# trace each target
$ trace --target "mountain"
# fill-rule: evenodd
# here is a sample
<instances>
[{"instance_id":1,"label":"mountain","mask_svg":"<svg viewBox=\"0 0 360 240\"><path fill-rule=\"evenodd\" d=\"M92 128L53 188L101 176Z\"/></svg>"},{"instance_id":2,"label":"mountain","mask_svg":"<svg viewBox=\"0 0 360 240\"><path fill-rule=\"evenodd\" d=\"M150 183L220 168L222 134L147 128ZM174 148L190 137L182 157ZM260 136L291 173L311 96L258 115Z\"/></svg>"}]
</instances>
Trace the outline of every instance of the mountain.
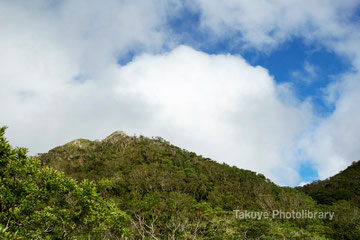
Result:
<instances>
[{"instance_id":1,"label":"mountain","mask_svg":"<svg viewBox=\"0 0 360 240\"><path fill-rule=\"evenodd\" d=\"M300 190L309 195L320 204L332 204L336 202L341 200L345 200L349 201L359 207L360 207L360 161L356 161L358 162L353 162L351 166L332 177L328 179L321 181L314 181L313 183L297 188Z\"/></svg>"},{"instance_id":2,"label":"mountain","mask_svg":"<svg viewBox=\"0 0 360 240\"><path fill-rule=\"evenodd\" d=\"M260 174L219 163L172 145L161 138L131 137L121 132L116 132L101 141L93 141L82 139L78 139L51 150L45 154L41 154L39 158L44 166L49 166L55 169L62 171L67 175L79 180L86 179L100 181L105 178L111 181L114 186L112 190L122 195L129 193L138 192L143 196L150 194L157 193L161 196L176 192L190 196L197 202L206 201L215 205L220 205L223 209L231 211L235 208L258 209L264 204L262 196L268 195L278 199L282 189Z\"/></svg>"},{"instance_id":3,"label":"mountain","mask_svg":"<svg viewBox=\"0 0 360 240\"><path fill-rule=\"evenodd\" d=\"M270 212L276 209L286 211L297 211L308 210L317 211L328 208L320 207L307 195L296 189L279 187L261 174L218 163L212 160L172 145L160 137L153 138L129 136L122 132L116 132L101 141L91 141L83 139L78 139L53 149L39 157L42 164L65 172L65 174L79 180L88 179L98 182L99 190L104 198L113 200L119 208L127 212L132 220L133 226L131 230L137 238L144 237L157 237L161 239L184 238L195 235L207 239L259 239L267 237L277 238L284 236L293 239L320 239L325 236L337 236L338 230L333 233L328 227L334 227L326 221L297 219L292 221L274 220L268 221L234 221L234 210L261 211Z\"/></svg>"},{"instance_id":4,"label":"mountain","mask_svg":"<svg viewBox=\"0 0 360 240\"><path fill-rule=\"evenodd\" d=\"M38 185L40 196L42 192L50 194L49 200L39 202L33 212L23 212L18 221L10 221L13 225L5 223L14 214L10 211L2 218L0 213L0 226L10 225L6 233L14 235L15 230L21 233L26 232L27 240L36 235L25 231L22 217L28 219L38 215L36 209L43 209L47 216L52 208L57 206L57 212L53 214L54 223L47 228L47 233L36 228L36 224L29 224L41 239L101 239L128 239L284 239L360 239L359 208L355 203L355 196L337 201L323 203L313 199L304 188L279 187L261 174L216 162L173 145L159 137L129 136L120 130L100 141L92 141L85 139L77 139L30 159L39 166L38 173L31 177L31 184ZM57 221L57 216L61 216L63 207L75 218L69 218L69 226L82 226L78 232L66 231L67 238L62 237L65 231L61 227L61 221ZM77 198L66 201L75 194L65 190L60 180L73 182ZM59 174L56 181L48 177L37 180L39 175L50 171ZM326 213L334 213L333 218L306 217L311 213ZM17 200L17 205L22 206L27 195L23 194ZM273 216L276 213L292 213L293 217ZM24 178L29 174L24 174L20 163L18 176ZM96 214L96 218L88 216L96 204ZM55 183L60 192L47 190ZM294 217L296 213L306 213L305 217ZM5 184L3 189L12 189L13 185ZM89 192L82 186L93 186ZM116 217L110 217L109 211L116 213ZM10 177L5 182L18 181ZM92 225L88 226L88 219L93 219ZM79 202L84 203L81 207L73 204ZM46 190L42 190L44 185L42 181L46 182ZM6 167L1 170L6 172L10 168ZM93 227L99 222L99 228ZM21 183L28 183L25 178ZM358 178L350 177L356 182ZM55 199L66 199L59 202ZM354 187L348 186L349 191ZM264 217L266 213L271 217ZM117 224L119 229L113 227ZM45 217L39 222L44 222Z\"/></svg>"}]
</instances>

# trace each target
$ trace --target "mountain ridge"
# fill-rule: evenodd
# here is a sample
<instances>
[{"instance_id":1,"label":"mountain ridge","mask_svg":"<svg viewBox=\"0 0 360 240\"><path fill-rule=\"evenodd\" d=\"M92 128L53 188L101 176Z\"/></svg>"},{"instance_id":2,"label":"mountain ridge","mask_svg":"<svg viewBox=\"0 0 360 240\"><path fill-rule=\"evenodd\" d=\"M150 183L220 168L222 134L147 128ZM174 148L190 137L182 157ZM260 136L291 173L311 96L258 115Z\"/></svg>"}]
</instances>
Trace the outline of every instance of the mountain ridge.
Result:
<instances>
[{"instance_id":1,"label":"mountain ridge","mask_svg":"<svg viewBox=\"0 0 360 240\"><path fill-rule=\"evenodd\" d=\"M360 160L358 161L354 162L349 166L335 175L324 180L317 180L309 184L296 188L309 195L320 204L332 204L337 201L346 200L351 202L360 207Z\"/></svg>"},{"instance_id":2,"label":"mountain ridge","mask_svg":"<svg viewBox=\"0 0 360 240\"><path fill-rule=\"evenodd\" d=\"M179 211L181 216L191 222L193 211L199 207L206 212L211 212L213 217L220 214L225 222L230 220L226 216L233 215L233 210L239 209L255 211L266 211L270 212L274 209L281 209L285 211L297 211L326 209L333 208L329 205L318 205L303 189L277 186L262 174L219 163L173 145L160 137L130 136L121 131L117 131L100 141L80 140L80 144L75 142L57 147L38 157L44 166L49 166L62 171L67 175L79 180L88 179L98 182L104 198L110 198L114 200L120 209L127 209L127 213L135 219L140 216L143 221L153 221L154 214L164 222L158 222L158 230L151 233L161 237L167 234L164 230L167 220L172 218L173 211ZM326 234L326 228L331 226L336 230L333 236L339 233L338 228L342 224L338 224L336 228L329 222L318 223L301 220L295 220L291 225L289 237L294 238L296 232L303 231L302 237L306 238L307 234L311 235L311 226L315 224L321 229L318 237ZM267 232L279 222L260 222L268 226L261 230ZM186 213L179 210L177 204L185 206ZM253 239L260 237L255 231L253 235ZM254 231L249 228L238 231ZM182 220L177 219L179 225L183 224ZM174 206L168 206L169 202L173 202ZM281 222L280 229L285 228ZM340 205L346 209L351 207ZM312 235L313 240L317 233ZM134 224L140 224L134 220ZM185 204L183 199L187 199Z\"/></svg>"},{"instance_id":3,"label":"mountain ridge","mask_svg":"<svg viewBox=\"0 0 360 240\"><path fill-rule=\"evenodd\" d=\"M5 127L0 129L0 188L2 192L0 202L0 238L9 239L142 239L199 239L203 240L276 239L360 239L360 210L353 200L358 197L357 192L352 193L352 199L336 199L330 203L320 203L303 189L278 186L261 174L220 163L180 148L171 144L160 137L129 136L121 132L116 132L101 140L76 139L35 157L27 157L25 149L11 147L3 136ZM351 179L358 184L357 174L359 170L357 164L334 179ZM354 190L355 185L347 186L343 185L345 190ZM331 218L309 217L310 216L332 216ZM273 213L283 213L280 216Z\"/></svg>"}]
</instances>

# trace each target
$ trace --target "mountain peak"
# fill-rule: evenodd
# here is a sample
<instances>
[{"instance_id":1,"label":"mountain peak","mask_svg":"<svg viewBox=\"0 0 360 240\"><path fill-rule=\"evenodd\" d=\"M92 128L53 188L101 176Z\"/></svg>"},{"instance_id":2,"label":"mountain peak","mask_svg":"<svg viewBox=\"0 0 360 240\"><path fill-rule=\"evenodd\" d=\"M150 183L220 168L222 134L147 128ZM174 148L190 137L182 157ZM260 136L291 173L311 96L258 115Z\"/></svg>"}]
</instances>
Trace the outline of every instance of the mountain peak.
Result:
<instances>
[{"instance_id":1,"label":"mountain peak","mask_svg":"<svg viewBox=\"0 0 360 240\"><path fill-rule=\"evenodd\" d=\"M201 239L259 239L267 235L269 239L278 239L279 235L287 239L293 239L295 235L302 239L325 239L325 231L327 239L360 239L359 222L360 191L359 184L359 162L356 162L346 170L326 181L296 189L278 186L269 181L261 174L219 163L174 146L160 138L149 138L142 136L129 136L122 131L116 131L101 141L73 140L70 145L57 147L38 157L42 165L51 167L81 182L86 179L95 181L96 191L103 197L114 202L118 208L124 210L131 217L131 222L125 225L136 239L141 239L149 232L149 238L166 239L189 239L188 236L195 236ZM233 211L272 212L277 209L283 212L317 212L328 208L335 216L333 221L323 220L309 221L305 219L290 220L273 218L270 222L260 219L239 222ZM212 231L215 227L221 230Z\"/></svg>"},{"instance_id":2,"label":"mountain peak","mask_svg":"<svg viewBox=\"0 0 360 240\"><path fill-rule=\"evenodd\" d=\"M121 131L116 131L114 132L105 138L103 141L108 142L113 142L128 136L125 132Z\"/></svg>"}]
</instances>

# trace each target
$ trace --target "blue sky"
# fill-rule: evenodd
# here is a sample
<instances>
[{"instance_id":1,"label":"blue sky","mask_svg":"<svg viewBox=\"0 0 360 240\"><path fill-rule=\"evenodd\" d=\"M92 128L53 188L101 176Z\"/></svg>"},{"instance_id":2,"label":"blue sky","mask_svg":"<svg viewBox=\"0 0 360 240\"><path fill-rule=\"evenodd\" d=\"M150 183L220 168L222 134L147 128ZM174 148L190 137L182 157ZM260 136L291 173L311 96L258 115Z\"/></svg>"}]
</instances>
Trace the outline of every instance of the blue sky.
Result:
<instances>
[{"instance_id":1,"label":"blue sky","mask_svg":"<svg viewBox=\"0 0 360 240\"><path fill-rule=\"evenodd\" d=\"M246 59L251 65L255 66L259 65L267 69L277 83L292 83L297 96L300 101L310 100L315 108L315 113L324 116L331 114L334 110L334 105L325 103L322 96L325 88L332 82L337 80L340 75L350 71L352 67L350 61L344 57L338 55L332 50L324 46L317 42L312 42L300 37L292 37L275 48L268 51L260 51L254 48L244 49L241 43L241 35L237 34L222 38L213 40L208 32L204 31L199 27L200 23L201 13L188 8L181 8L179 15L169 16L168 23L168 28L176 37L179 44L184 44L189 45L200 51L210 54L225 54L240 55ZM355 11L350 17L351 21L357 22L359 17L359 12ZM314 70L314 74L309 74L305 66L311 66ZM129 61L133 58L124 57L125 61Z\"/></svg>"},{"instance_id":2,"label":"blue sky","mask_svg":"<svg viewBox=\"0 0 360 240\"><path fill-rule=\"evenodd\" d=\"M235 0L226 1L208 0L183 1L177 0L142 0L138 1L108 0L105 5L102 1L51 1L40 0L36 1L0 1L1 19L0 52L0 80L3 87L0 91L1 123L9 126L8 136L13 144L28 147L31 154L43 152L76 138L101 139L119 129L131 135L160 136L181 147L221 162L262 173L278 184L294 186L331 176L360 158L359 139L360 108L356 105L360 100L360 19L359 2L355 0L334 1L316 0L310 2L280 0L271 2L260 0L249 1Z\"/></svg>"},{"instance_id":3,"label":"blue sky","mask_svg":"<svg viewBox=\"0 0 360 240\"><path fill-rule=\"evenodd\" d=\"M309 98L315 109L315 113L321 115L328 115L332 113L334 109L333 105L325 103L323 97L323 90L330 84L338 79L340 75L350 71L351 65L347 60L339 56L327 49L317 44L306 44L300 39L292 39L284 43L275 50L268 54L255 53L250 51L246 52L243 56L253 65L259 65L265 67L278 83L292 83L297 97L300 101L304 101ZM307 64L312 66L314 70L314 74L309 74L305 67ZM301 76L294 75L296 73Z\"/></svg>"},{"instance_id":4,"label":"blue sky","mask_svg":"<svg viewBox=\"0 0 360 240\"><path fill-rule=\"evenodd\" d=\"M326 101L324 92L331 83L338 81L341 75L351 71L352 67L351 63L346 57L337 55L333 50L315 41L309 41L300 37L293 37L283 42L275 48L268 51L260 51L254 48L246 49L242 47L240 34L231 35L220 39L212 40L208 33L201 30L200 25L201 14L193 9L182 8L179 15L169 17L168 26L170 31L177 35L179 43L189 45L200 51L210 54L225 54L240 55L253 66L259 65L267 69L277 83L290 83L298 101L309 101L313 108L314 114L320 117L325 117L329 116L334 112L335 108L334 104ZM311 162L304 159L304 161L298 164L297 169L301 177L302 182L310 182L319 178L317 171ZM353 14L348 18L352 22L359 22L359 11L355 9Z\"/></svg>"}]
</instances>

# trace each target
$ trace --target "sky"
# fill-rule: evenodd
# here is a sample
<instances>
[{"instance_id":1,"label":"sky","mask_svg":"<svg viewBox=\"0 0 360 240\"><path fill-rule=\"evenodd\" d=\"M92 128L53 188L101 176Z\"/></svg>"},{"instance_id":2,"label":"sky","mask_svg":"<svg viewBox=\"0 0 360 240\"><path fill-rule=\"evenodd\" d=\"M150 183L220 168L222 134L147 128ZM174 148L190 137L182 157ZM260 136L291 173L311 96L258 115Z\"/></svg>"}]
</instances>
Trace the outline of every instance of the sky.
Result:
<instances>
[{"instance_id":1,"label":"sky","mask_svg":"<svg viewBox=\"0 0 360 240\"><path fill-rule=\"evenodd\" d=\"M219 162L262 173L278 185L295 186L330 177L360 159L360 50L360 2L356 0L314 0L310 1L290 0L229 0L225 1L207 0L107 0L103 1L67 0L0 0L0 125L8 126L7 137L12 145L26 147L32 155L44 152L77 138L102 139L119 129L130 135L160 136L175 145Z\"/></svg>"}]
</instances>

